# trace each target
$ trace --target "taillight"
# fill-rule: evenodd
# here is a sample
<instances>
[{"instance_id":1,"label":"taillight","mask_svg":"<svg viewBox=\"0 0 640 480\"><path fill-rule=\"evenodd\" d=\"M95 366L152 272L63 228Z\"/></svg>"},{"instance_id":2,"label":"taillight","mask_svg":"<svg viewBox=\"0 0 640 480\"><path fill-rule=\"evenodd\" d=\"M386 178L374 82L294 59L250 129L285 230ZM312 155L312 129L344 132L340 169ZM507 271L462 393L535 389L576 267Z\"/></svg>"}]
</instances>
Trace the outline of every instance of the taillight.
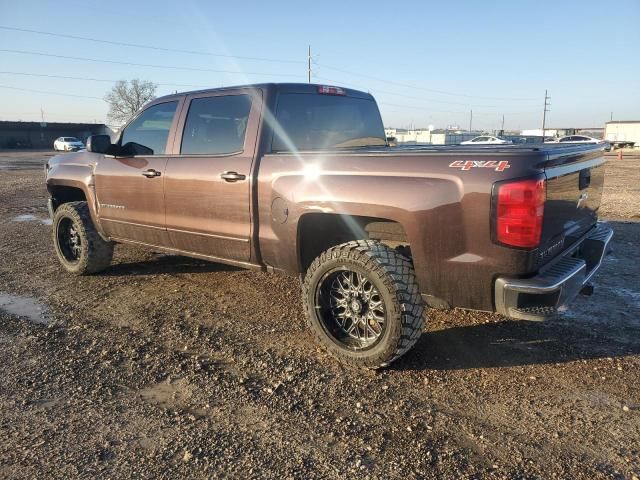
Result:
<instances>
[{"instance_id":1,"label":"taillight","mask_svg":"<svg viewBox=\"0 0 640 480\"><path fill-rule=\"evenodd\" d=\"M539 245L542 231L545 197L545 180L539 179L530 179L498 184L496 197L495 224L497 241L507 245L526 248L534 248Z\"/></svg>"}]
</instances>

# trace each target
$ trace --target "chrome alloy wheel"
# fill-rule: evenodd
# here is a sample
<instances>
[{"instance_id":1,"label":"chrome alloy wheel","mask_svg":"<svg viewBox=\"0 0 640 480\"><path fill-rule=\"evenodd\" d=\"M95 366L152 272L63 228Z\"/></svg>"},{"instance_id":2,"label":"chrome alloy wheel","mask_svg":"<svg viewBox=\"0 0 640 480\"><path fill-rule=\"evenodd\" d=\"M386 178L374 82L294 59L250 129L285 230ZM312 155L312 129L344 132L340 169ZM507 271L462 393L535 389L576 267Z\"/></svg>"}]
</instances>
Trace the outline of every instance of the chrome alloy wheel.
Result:
<instances>
[{"instance_id":1,"label":"chrome alloy wheel","mask_svg":"<svg viewBox=\"0 0 640 480\"><path fill-rule=\"evenodd\" d=\"M63 218L60 222L58 228L58 242L61 252L66 260L71 263L77 262L81 256L82 248L82 243L78 228L71 218Z\"/></svg>"},{"instance_id":2,"label":"chrome alloy wheel","mask_svg":"<svg viewBox=\"0 0 640 480\"><path fill-rule=\"evenodd\" d=\"M385 330L385 307L383 299L378 289L366 275L360 272L346 269L339 269L328 272L319 283L316 295L316 304L319 308L318 313L324 328L334 340L343 346L355 350L361 350L373 347L378 341Z\"/></svg>"}]
</instances>

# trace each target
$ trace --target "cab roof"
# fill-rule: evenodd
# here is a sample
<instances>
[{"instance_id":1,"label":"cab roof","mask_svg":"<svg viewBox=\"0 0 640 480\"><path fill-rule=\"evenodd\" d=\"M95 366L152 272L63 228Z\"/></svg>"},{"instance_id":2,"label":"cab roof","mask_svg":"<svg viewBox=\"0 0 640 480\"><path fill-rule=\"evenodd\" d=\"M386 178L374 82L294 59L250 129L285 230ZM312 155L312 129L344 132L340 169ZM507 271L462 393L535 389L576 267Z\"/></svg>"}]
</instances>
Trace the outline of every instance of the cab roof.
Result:
<instances>
[{"instance_id":1,"label":"cab roof","mask_svg":"<svg viewBox=\"0 0 640 480\"><path fill-rule=\"evenodd\" d=\"M323 84L295 83L258 83L256 84L249 84L215 88L189 91L172 94L156 98L153 102L155 103L161 100L168 100L188 95L208 93L222 92L241 89L253 89L268 90L281 93L291 93L318 94L318 88L327 85ZM373 99L372 95L366 92L343 87L337 87L343 90L347 97Z\"/></svg>"}]
</instances>

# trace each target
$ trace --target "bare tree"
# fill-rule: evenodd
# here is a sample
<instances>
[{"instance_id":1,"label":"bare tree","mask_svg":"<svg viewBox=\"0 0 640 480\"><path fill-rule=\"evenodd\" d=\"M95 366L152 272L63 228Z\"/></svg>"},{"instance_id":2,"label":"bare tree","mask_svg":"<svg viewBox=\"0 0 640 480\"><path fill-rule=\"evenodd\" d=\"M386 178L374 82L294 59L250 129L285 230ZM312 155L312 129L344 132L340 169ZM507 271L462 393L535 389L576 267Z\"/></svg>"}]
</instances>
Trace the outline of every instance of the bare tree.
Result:
<instances>
[{"instance_id":1,"label":"bare tree","mask_svg":"<svg viewBox=\"0 0 640 480\"><path fill-rule=\"evenodd\" d=\"M107 115L109 121L118 124L123 124L128 120L146 103L154 99L157 87L153 82L136 79L129 81L122 80L117 82L109 92L105 95L104 99L109 105L109 111Z\"/></svg>"}]
</instances>

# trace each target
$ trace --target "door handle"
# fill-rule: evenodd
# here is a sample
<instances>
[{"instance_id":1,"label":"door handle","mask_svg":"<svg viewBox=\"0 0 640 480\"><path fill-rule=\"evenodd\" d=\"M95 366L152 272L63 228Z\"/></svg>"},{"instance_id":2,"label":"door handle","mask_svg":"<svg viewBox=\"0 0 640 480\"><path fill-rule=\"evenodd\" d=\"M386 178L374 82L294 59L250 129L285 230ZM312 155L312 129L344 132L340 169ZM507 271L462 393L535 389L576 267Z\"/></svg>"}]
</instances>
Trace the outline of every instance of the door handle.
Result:
<instances>
[{"instance_id":1,"label":"door handle","mask_svg":"<svg viewBox=\"0 0 640 480\"><path fill-rule=\"evenodd\" d=\"M237 173L237 172L232 171L228 171L221 174L220 177L221 178L228 182L234 182L246 179L246 175Z\"/></svg>"},{"instance_id":2,"label":"door handle","mask_svg":"<svg viewBox=\"0 0 640 480\"><path fill-rule=\"evenodd\" d=\"M161 172L153 169L149 169L147 170L142 172L142 175L148 178L152 178L161 176Z\"/></svg>"}]
</instances>

